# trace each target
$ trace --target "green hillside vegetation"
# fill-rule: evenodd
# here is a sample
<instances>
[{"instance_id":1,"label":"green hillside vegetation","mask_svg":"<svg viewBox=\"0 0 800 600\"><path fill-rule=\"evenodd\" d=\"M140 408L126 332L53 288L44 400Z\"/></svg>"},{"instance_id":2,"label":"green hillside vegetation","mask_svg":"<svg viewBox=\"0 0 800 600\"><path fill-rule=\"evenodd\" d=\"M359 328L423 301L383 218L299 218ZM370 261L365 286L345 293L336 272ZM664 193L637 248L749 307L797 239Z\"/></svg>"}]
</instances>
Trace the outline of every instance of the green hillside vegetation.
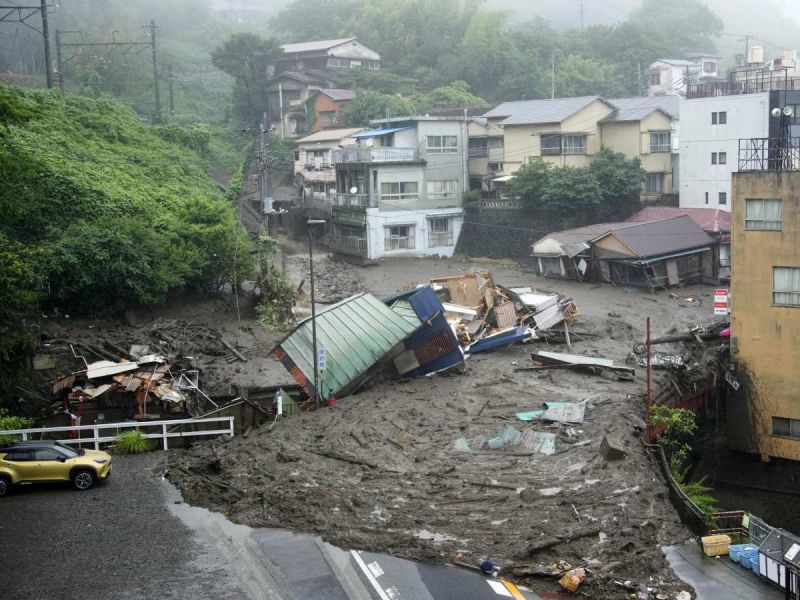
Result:
<instances>
[{"instance_id":1,"label":"green hillside vegetation","mask_svg":"<svg viewBox=\"0 0 800 600\"><path fill-rule=\"evenodd\" d=\"M131 306L159 302L172 290L213 292L248 275L252 267L250 238L240 231L232 204L208 173L218 161L213 154L210 130L204 126L148 126L139 121L132 109L114 101L73 96L62 98L57 91L30 90L0 84L0 213L0 260L0 397L5 397L27 362L32 340L24 333L39 314L57 310L70 314L116 312Z\"/></svg>"}]
</instances>

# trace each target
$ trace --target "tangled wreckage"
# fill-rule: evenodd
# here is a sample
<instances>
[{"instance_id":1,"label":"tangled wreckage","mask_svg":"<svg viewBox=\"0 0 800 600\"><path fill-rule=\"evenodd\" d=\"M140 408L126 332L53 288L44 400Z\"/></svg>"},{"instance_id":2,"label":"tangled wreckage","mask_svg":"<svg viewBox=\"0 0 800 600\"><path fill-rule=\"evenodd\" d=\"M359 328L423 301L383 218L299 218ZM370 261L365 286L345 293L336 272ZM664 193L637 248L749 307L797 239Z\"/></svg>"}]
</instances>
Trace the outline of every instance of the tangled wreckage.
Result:
<instances>
[{"instance_id":1,"label":"tangled wreckage","mask_svg":"<svg viewBox=\"0 0 800 600\"><path fill-rule=\"evenodd\" d=\"M370 382L388 378L414 378L462 367L469 356L550 335L554 327L562 325L562 335L569 342L569 326L577 320L579 313L573 301L557 294L539 293L529 288L505 288L495 284L489 271L478 271L458 276L436 279L380 301L369 293L357 294L321 310L313 323L311 318L304 320L274 348L274 353L309 397L338 398L354 393ZM324 365L320 365L319 390L314 388L314 326Z\"/></svg>"}]
</instances>

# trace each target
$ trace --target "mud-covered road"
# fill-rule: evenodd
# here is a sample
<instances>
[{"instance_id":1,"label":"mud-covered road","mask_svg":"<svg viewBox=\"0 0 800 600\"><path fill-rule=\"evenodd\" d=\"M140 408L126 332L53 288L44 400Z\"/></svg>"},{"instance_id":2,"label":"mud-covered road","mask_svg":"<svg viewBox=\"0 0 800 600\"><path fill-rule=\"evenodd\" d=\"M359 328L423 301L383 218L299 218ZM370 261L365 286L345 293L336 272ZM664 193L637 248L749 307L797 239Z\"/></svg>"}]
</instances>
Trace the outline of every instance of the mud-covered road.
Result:
<instances>
[{"instance_id":1,"label":"mud-covered road","mask_svg":"<svg viewBox=\"0 0 800 600\"><path fill-rule=\"evenodd\" d=\"M687 537L671 505L658 471L637 440L643 424L644 372L639 368L634 383L565 371L519 372L514 368L528 363L530 351L544 348L541 341L471 357L465 374L433 377L406 382L386 382L317 412L279 421L272 429L266 425L246 438L204 443L173 457L170 474L189 502L227 513L234 521L253 526L283 527L317 534L342 547L385 552L411 558L449 562L457 555L470 563L489 558L523 581L535 566L564 561L590 569L583 591L592 598L625 598L630 591L615 582L626 580L670 593L685 588L672 575L659 547ZM669 296L606 286L541 279L513 265L459 260L411 259L386 262L378 266L354 269L361 287L381 297L432 277L452 275L477 267L490 269L497 284L560 292L574 298L582 314L574 329L583 335L570 351L624 362L634 342L643 341L645 317L652 317L655 337L711 318L711 289L699 286L678 293L706 300L700 304ZM506 424L521 430L556 434L556 453L552 456L511 450L467 452L456 450L455 440L494 436ZM540 408L545 401L587 401L586 419L581 426L520 422L514 413ZM606 461L598 451L604 435L627 452L623 461Z\"/></svg>"}]
</instances>

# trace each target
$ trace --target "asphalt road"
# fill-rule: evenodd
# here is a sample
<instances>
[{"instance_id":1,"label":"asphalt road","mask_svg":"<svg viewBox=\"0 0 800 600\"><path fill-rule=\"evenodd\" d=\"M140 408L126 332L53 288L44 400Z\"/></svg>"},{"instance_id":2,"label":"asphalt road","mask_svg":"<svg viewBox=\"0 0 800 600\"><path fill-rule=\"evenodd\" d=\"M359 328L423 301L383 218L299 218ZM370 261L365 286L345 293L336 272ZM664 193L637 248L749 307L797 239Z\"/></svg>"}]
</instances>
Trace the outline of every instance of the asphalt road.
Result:
<instances>
[{"instance_id":1,"label":"asphalt road","mask_svg":"<svg viewBox=\"0 0 800 600\"><path fill-rule=\"evenodd\" d=\"M168 600L398 600L499 600L507 597L534 600L540 598L531 592L509 592L501 583L476 572L453 567L420 564L385 555L343 551L313 536L272 529L252 529L232 523L220 515L182 503L176 490L160 477L164 456L161 452L134 457L115 456L112 478L85 492L76 492L68 484L18 487L0 501L0 600L46 599L51 600L140 600L147 597Z\"/></svg>"},{"instance_id":2,"label":"asphalt road","mask_svg":"<svg viewBox=\"0 0 800 600\"><path fill-rule=\"evenodd\" d=\"M225 561L215 557L169 509L161 482L152 472L163 459L159 453L138 457L115 456L112 477L85 492L74 491L69 485L20 486L0 501L0 597L4 600L56 599L63 600L163 598L168 600L235 599L246 597Z\"/></svg>"}]
</instances>

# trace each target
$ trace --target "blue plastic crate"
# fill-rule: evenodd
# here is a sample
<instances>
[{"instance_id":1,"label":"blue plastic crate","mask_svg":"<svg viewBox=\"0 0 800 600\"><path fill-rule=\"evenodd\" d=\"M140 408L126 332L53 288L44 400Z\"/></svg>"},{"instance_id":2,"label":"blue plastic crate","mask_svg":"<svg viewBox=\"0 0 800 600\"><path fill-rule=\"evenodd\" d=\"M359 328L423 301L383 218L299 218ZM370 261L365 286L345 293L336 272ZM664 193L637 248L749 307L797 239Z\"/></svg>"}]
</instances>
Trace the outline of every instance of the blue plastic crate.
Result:
<instances>
[{"instance_id":1,"label":"blue plastic crate","mask_svg":"<svg viewBox=\"0 0 800 600\"><path fill-rule=\"evenodd\" d=\"M753 552L757 552L757 547L752 544L737 544L729 546L729 556L732 561L737 563L741 563L741 558L744 553L749 555Z\"/></svg>"},{"instance_id":2,"label":"blue plastic crate","mask_svg":"<svg viewBox=\"0 0 800 600\"><path fill-rule=\"evenodd\" d=\"M743 567L747 569L752 569L752 560L750 556L746 555L741 555L739 559L739 564Z\"/></svg>"}]
</instances>

